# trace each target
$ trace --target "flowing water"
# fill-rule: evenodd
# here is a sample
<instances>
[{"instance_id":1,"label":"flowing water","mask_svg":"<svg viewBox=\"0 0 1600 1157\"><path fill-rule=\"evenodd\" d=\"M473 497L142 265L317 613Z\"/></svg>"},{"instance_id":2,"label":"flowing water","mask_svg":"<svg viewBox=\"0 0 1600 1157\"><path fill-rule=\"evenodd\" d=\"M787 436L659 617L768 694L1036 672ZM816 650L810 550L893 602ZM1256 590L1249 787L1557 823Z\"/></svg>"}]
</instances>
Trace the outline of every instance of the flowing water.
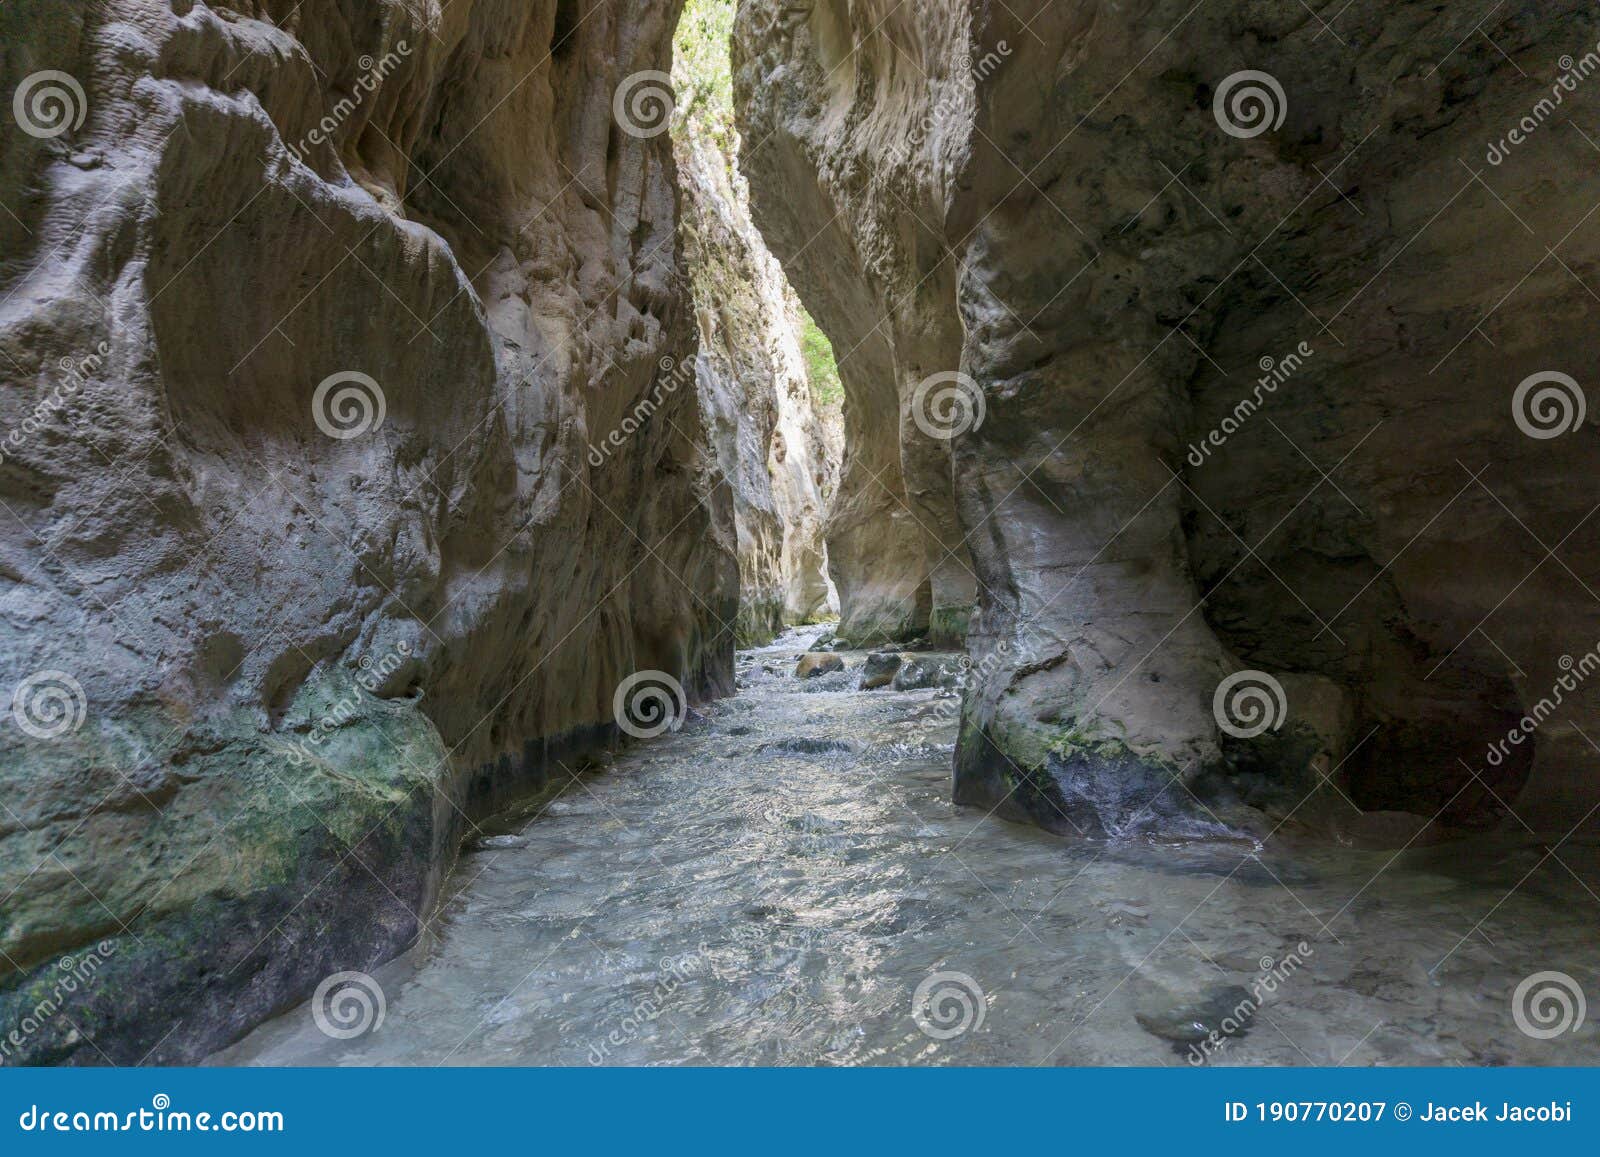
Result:
<instances>
[{"instance_id":1,"label":"flowing water","mask_svg":"<svg viewBox=\"0 0 1600 1157\"><path fill-rule=\"evenodd\" d=\"M1600 1064L1600 1034L1590 1022L1546 1040L1521 1031L1513 991L1536 972L1566 973L1525 986L1520 1020L1530 1028L1577 1021L1576 988L1600 996L1600 911L1594 846L1509 839L1380 852L1269 840L1264 848L1107 846L1064 840L951 805L948 786L959 699L952 691L856 691L854 672L801 683L790 672L813 631L740 656L740 695L698 712L680 732L631 748L532 815L505 821L462 857L448 898L417 948L373 974L387 1002L381 1025L349 1040L325 1034L308 1005L285 1014L213 1060L231 1064L1149 1064ZM1195 1021L1220 1034L1200 1048Z\"/></svg>"}]
</instances>

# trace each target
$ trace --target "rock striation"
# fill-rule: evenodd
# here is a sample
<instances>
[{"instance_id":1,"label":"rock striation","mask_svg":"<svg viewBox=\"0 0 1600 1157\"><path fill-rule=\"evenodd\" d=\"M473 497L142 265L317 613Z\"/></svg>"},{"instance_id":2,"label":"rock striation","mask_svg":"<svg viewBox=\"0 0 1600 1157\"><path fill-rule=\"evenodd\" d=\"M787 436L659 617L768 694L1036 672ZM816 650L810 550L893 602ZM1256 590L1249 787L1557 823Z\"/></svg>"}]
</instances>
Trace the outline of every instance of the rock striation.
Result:
<instances>
[{"instance_id":1,"label":"rock striation","mask_svg":"<svg viewBox=\"0 0 1600 1157\"><path fill-rule=\"evenodd\" d=\"M892 0L744 0L734 36L736 83L754 217L806 304L840 350L849 443L829 544L842 600L841 636L901 635L960 622L969 601L975 673L956 756L955 799L1066 833L1102 836L1220 834L1293 815L1311 794L1370 812L1408 811L1460 830L1501 823L1566 834L1600 803L1600 759L1584 721L1600 704L1600 606L1590 576L1600 545L1587 478L1600 458L1593 408L1600 159L1583 121L1600 100L1600 18L1576 0L1467 13L1421 0L1318 6L1176 0L896 3Z\"/></svg>"},{"instance_id":2,"label":"rock striation","mask_svg":"<svg viewBox=\"0 0 1600 1157\"><path fill-rule=\"evenodd\" d=\"M838 608L830 581L825 528L829 502L835 490L843 435L836 416L815 402L800 343L800 304L750 218L746 185L733 164L734 143L726 144L688 118L675 132L684 200L684 252L692 283L699 328L698 385L716 458L731 487L741 586L738 635L741 646L763 646L786 626L809 622Z\"/></svg>"},{"instance_id":3,"label":"rock striation","mask_svg":"<svg viewBox=\"0 0 1600 1157\"><path fill-rule=\"evenodd\" d=\"M5 1061L192 1062L340 970L368 968L411 943L425 923L464 829L514 795L568 780L580 752L615 735L614 692L628 674L655 670L692 700L730 691L738 588L733 516L692 384L698 339L678 233L677 177L670 141L650 122L652 77L668 67L677 3L552 0L17 0L0 8L0 551L0 650L13 709L0 734L0 1026L26 1026ZM58 962L94 957L94 980L57 1016Z\"/></svg>"}]
</instances>

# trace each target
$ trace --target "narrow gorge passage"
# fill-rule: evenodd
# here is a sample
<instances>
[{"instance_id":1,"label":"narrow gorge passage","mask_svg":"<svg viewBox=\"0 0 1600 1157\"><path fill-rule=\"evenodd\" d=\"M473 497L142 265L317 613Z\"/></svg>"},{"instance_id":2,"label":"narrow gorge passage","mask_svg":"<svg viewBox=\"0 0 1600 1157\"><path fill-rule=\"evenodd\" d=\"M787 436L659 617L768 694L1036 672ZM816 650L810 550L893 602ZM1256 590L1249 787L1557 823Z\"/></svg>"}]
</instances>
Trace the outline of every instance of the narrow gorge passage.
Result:
<instances>
[{"instance_id":1,"label":"narrow gorge passage","mask_svg":"<svg viewBox=\"0 0 1600 1157\"><path fill-rule=\"evenodd\" d=\"M212 1061L231 1064L814 1064L1185 1064L1194 1021L1275 976L1284 977L1212 1064L1527 1064L1600 1062L1600 1042L1591 1035L1554 1046L1508 1030L1502 979L1589 949L1581 888L1534 843L1505 839L1469 859L1450 846L1397 853L1291 847L1282 836L1264 848L1119 846L1067 842L948 803L949 770L959 699L953 689L859 691L861 652L845 654L847 670L802 682L791 673L818 628L740 654L740 694L697 712L679 733L630 749L536 810L486 830L458 867L454 887L423 945L374 974L388 1000L380 1026L354 1040L328 1036L307 1004L265 1025ZM913 992L931 979L922 1020L913 1015Z\"/></svg>"},{"instance_id":2,"label":"narrow gorge passage","mask_svg":"<svg viewBox=\"0 0 1600 1157\"><path fill-rule=\"evenodd\" d=\"M0 0L0 1065L252 1063L1571 1064L1600 1059L1600 936L1600 7L1591 0L1514 0L1488 14L1417 0Z\"/></svg>"}]
</instances>

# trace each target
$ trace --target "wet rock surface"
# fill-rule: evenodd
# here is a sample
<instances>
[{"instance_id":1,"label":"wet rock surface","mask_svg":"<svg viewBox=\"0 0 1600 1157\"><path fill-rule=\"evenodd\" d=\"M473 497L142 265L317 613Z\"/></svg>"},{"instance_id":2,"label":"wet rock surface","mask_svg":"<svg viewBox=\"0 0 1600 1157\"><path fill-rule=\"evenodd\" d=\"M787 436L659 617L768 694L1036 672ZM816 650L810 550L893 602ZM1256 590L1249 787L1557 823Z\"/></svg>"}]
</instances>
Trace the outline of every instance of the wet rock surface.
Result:
<instances>
[{"instance_id":1,"label":"wet rock surface","mask_svg":"<svg viewBox=\"0 0 1600 1157\"><path fill-rule=\"evenodd\" d=\"M845 670L845 661L840 655L833 653L809 652L800 656L794 670L795 677L802 680L812 679L841 672Z\"/></svg>"},{"instance_id":2,"label":"wet rock surface","mask_svg":"<svg viewBox=\"0 0 1600 1157\"><path fill-rule=\"evenodd\" d=\"M862 666L860 686L862 690L871 690L890 685L901 668L905 657L895 653L877 652L868 655Z\"/></svg>"},{"instance_id":3,"label":"wet rock surface","mask_svg":"<svg viewBox=\"0 0 1600 1157\"><path fill-rule=\"evenodd\" d=\"M1240 1011L1249 1009L1250 994L1245 988L1236 985L1223 987L1209 994L1201 1001L1136 1014L1135 1020L1145 1031L1179 1046L1198 1045L1214 1035L1231 1038L1242 1036L1246 1030L1243 1024L1244 1014ZM1230 1024L1241 1025L1231 1031L1224 1030Z\"/></svg>"},{"instance_id":4,"label":"wet rock surface","mask_svg":"<svg viewBox=\"0 0 1600 1157\"><path fill-rule=\"evenodd\" d=\"M1600 1035L1593 1021L1557 1039L1538 1041L1517 1030L1511 993L1528 974L1558 967L1595 992L1592 898L1536 841L1515 839L1380 852L1340 848L1285 829L1259 851L1227 845L1098 845L1056 838L947 801L958 708L938 691L813 693L786 673L809 641L791 634L757 655L778 673L758 675L739 697L707 706L705 722L625 752L545 806L505 825L523 844L469 853L424 947L376 973L388 1001L383 1026L354 1040L329 1040L304 1006L261 1028L214 1064L1183 1064L1195 1032L1231 1018L1245 1030L1201 1056L1211 1065L1595 1064ZM913 1017L918 986L952 972L971 1009L962 1032L936 1040ZM1573 841L1559 853L1577 872L1593 872L1600 849ZM810 755L759 750L789 740L846 744Z\"/></svg>"},{"instance_id":5,"label":"wet rock surface","mask_svg":"<svg viewBox=\"0 0 1600 1157\"><path fill-rule=\"evenodd\" d=\"M964 656L940 655L907 655L894 674L892 684L895 691L904 691L937 688L949 689L962 685L971 667Z\"/></svg>"}]
</instances>

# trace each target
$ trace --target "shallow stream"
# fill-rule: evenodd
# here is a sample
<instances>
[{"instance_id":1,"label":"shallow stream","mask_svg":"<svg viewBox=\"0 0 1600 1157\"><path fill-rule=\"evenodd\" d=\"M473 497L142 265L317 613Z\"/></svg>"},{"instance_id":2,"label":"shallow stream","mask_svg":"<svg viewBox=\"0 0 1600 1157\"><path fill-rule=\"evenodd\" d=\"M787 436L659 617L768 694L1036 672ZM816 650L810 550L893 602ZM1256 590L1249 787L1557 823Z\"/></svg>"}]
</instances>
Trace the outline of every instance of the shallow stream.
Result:
<instances>
[{"instance_id":1,"label":"shallow stream","mask_svg":"<svg viewBox=\"0 0 1600 1157\"><path fill-rule=\"evenodd\" d=\"M213 1062L241 1064L936 1064L1499 1064L1600 1064L1600 1034L1592 1023L1544 1040L1519 1029L1512 993L1531 974L1558 971L1600 997L1600 903L1596 847L1512 839L1377 852L1270 839L1264 848L1103 846L1060 839L951 805L948 787L959 700L953 691L857 691L854 671L801 682L791 673L813 630L740 655L740 695L698 711L679 732L631 748L533 814L506 820L464 853L448 897L419 947L373 974L385 998L382 1023L349 1040L328 1036L305 1005L262 1027ZM1533 998L1547 981L1524 992L1525 1020L1561 1009ZM1232 1026L1206 1049L1196 1038L1226 1018Z\"/></svg>"}]
</instances>

